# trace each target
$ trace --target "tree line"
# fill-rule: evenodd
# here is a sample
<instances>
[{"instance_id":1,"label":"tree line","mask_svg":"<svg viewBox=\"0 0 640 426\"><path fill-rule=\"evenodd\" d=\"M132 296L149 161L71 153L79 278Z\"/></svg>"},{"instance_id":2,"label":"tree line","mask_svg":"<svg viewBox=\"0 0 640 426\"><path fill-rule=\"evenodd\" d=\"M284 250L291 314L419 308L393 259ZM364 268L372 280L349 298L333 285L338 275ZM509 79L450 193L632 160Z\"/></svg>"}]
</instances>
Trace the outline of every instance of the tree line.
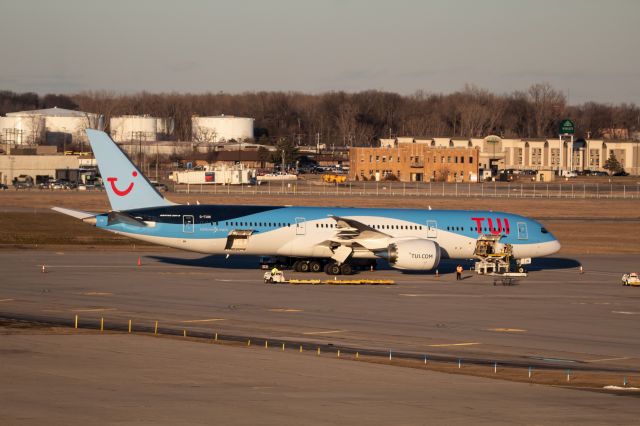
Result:
<instances>
[{"instance_id":1,"label":"tree line","mask_svg":"<svg viewBox=\"0 0 640 426\"><path fill-rule=\"evenodd\" d=\"M599 138L612 129L623 129L629 136L640 130L640 108L634 104L610 104L589 102L579 105L568 105L564 94L547 83L537 83L525 90L502 94L495 94L475 86L468 86L454 93L442 94L419 91L409 95L373 90L350 93L340 91L315 94L295 92L249 92L237 94L219 93L148 93L122 94L106 91L83 92L71 95L0 92L0 114L21 110L58 107L103 114L108 127L110 117L122 115L147 115L172 118L174 122L173 138L177 140L191 140L191 119L193 115L206 116L223 114L255 118L255 136L258 141L273 143L284 139L294 143L309 144L321 143L339 146L369 146L380 138L404 136L423 137L484 137L492 133L507 138L544 138L557 137L560 119L569 118L576 122L577 137Z\"/></svg>"}]
</instances>

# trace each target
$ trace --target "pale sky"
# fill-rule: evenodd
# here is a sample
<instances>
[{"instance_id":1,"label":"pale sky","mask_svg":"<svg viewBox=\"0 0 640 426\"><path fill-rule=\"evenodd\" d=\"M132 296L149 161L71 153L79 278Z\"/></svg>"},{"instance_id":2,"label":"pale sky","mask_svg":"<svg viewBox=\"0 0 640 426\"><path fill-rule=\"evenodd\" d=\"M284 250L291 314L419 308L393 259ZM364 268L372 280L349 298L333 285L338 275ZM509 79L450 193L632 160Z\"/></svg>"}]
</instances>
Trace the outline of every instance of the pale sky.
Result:
<instances>
[{"instance_id":1,"label":"pale sky","mask_svg":"<svg viewBox=\"0 0 640 426\"><path fill-rule=\"evenodd\" d=\"M472 84L499 94L528 88L532 83L547 82L568 95L571 105L592 100L609 103L632 102L640 105L640 0L445 0L441 1L397 0L312 0L214 1L180 0L0 0L0 90L33 91L40 93L72 93L85 90L112 90L118 92L238 92L262 90L298 91L312 93L340 90L351 91L374 89L410 94L418 90L434 93L450 93Z\"/></svg>"}]
</instances>

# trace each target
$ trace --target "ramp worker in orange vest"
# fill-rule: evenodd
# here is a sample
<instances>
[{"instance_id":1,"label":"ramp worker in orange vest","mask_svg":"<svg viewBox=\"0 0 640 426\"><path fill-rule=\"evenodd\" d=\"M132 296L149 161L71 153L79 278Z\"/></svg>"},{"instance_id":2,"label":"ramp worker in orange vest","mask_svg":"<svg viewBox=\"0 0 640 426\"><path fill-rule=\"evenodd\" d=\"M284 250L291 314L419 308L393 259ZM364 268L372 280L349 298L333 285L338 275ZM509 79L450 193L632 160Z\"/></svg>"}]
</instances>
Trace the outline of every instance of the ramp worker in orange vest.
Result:
<instances>
[{"instance_id":1,"label":"ramp worker in orange vest","mask_svg":"<svg viewBox=\"0 0 640 426\"><path fill-rule=\"evenodd\" d=\"M463 270L463 267L459 264L456 268L456 280L460 280L463 278L461 278Z\"/></svg>"}]
</instances>

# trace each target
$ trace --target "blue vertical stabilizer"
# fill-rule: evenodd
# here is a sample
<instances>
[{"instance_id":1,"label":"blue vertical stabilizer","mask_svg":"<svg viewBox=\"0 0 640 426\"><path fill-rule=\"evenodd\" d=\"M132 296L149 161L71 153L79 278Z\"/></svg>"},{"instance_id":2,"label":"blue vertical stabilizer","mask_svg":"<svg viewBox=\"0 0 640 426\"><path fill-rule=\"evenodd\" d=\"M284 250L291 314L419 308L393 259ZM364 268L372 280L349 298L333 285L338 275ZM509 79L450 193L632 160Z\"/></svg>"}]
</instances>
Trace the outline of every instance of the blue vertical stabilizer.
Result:
<instances>
[{"instance_id":1,"label":"blue vertical stabilizer","mask_svg":"<svg viewBox=\"0 0 640 426\"><path fill-rule=\"evenodd\" d=\"M86 131L104 183L112 209L119 211L142 208L165 206L173 204L162 196L151 184L137 167L131 161L115 142L104 132L87 128Z\"/></svg>"}]
</instances>

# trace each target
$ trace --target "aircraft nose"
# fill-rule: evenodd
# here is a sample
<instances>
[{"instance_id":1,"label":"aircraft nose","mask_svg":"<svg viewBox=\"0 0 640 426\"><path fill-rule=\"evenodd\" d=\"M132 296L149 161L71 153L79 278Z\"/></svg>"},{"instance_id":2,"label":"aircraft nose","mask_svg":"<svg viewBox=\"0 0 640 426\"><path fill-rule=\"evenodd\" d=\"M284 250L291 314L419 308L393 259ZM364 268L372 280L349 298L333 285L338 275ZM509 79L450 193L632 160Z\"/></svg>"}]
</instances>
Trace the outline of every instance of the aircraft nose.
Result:
<instances>
[{"instance_id":1,"label":"aircraft nose","mask_svg":"<svg viewBox=\"0 0 640 426\"><path fill-rule=\"evenodd\" d=\"M561 245L558 240L555 240L545 243L545 247L546 255L554 254L555 253L559 251L561 247Z\"/></svg>"}]
</instances>

